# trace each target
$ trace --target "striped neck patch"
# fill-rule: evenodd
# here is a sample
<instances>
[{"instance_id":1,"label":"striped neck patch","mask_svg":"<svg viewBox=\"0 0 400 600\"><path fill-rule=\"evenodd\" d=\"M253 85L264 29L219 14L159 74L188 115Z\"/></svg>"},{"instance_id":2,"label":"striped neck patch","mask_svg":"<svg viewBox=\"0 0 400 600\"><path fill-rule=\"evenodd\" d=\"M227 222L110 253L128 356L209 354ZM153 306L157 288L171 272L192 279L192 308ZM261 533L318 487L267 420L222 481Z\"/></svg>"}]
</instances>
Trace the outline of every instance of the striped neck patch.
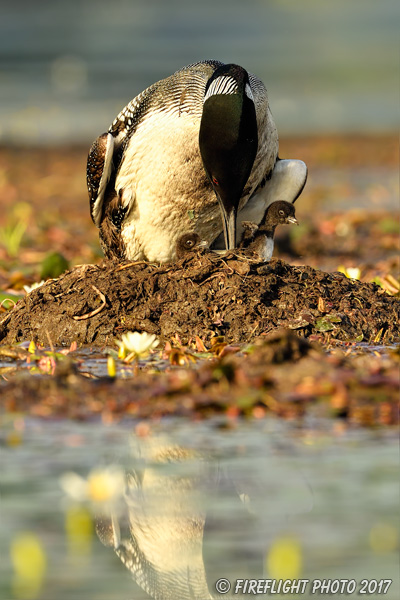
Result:
<instances>
[{"instance_id":1,"label":"striped neck patch","mask_svg":"<svg viewBox=\"0 0 400 600\"><path fill-rule=\"evenodd\" d=\"M204 98L204 102L210 97L214 95L233 94L238 93L238 85L235 79L228 75L221 75L212 81L208 88Z\"/></svg>"},{"instance_id":2,"label":"striped neck patch","mask_svg":"<svg viewBox=\"0 0 400 600\"><path fill-rule=\"evenodd\" d=\"M210 97L214 95L224 95L235 94L239 92L239 87L237 81L232 77L228 75L222 75L213 80L208 88L204 97L204 102ZM254 102L253 94L249 83L246 83L244 91L248 98Z\"/></svg>"}]
</instances>

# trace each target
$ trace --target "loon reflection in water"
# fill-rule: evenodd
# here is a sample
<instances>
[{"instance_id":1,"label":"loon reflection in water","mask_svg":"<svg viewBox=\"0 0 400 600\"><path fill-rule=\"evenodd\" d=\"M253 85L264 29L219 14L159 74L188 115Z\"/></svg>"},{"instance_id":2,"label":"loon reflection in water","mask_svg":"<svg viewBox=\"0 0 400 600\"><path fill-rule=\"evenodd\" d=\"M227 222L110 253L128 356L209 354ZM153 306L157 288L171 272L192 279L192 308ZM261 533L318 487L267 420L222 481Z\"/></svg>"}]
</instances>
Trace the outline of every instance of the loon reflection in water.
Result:
<instances>
[{"instance_id":1,"label":"loon reflection in water","mask_svg":"<svg viewBox=\"0 0 400 600\"><path fill-rule=\"evenodd\" d=\"M215 583L220 577L253 579L262 577L265 555L268 545L284 524L287 512L303 512L310 509L309 491L303 480L279 457L278 464L271 456L253 464L252 459L244 464L239 456L236 461L220 461L205 453L177 445L165 436L135 439L126 470L126 485L123 507L119 507L109 518L104 516L97 521L97 532L102 542L113 549L139 586L153 599L203 600L219 597L215 590ZM291 500L296 505L285 506L288 483L296 492ZM276 475L277 467L284 478L283 482L269 479L268 465ZM282 497L277 504L277 487ZM304 489L306 489L306 507L304 507Z\"/></svg>"}]
</instances>

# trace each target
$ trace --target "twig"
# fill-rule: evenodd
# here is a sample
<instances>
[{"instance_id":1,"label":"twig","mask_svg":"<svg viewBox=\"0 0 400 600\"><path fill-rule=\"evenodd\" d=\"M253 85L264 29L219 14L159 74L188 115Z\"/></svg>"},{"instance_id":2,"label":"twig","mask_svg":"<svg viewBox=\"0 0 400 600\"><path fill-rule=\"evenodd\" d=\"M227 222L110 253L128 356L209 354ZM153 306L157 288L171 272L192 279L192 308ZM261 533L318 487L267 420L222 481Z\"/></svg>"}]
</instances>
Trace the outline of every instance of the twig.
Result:
<instances>
[{"instance_id":1,"label":"twig","mask_svg":"<svg viewBox=\"0 0 400 600\"><path fill-rule=\"evenodd\" d=\"M46 333L49 343L50 348L52 353L54 353L55 352L53 344L51 340L50 335L47 329L46 328Z\"/></svg>"},{"instance_id":2,"label":"twig","mask_svg":"<svg viewBox=\"0 0 400 600\"><path fill-rule=\"evenodd\" d=\"M9 309L6 314L6 316L2 319L0 321L0 325L4 325L11 319L12 313L12 309Z\"/></svg>"},{"instance_id":3,"label":"twig","mask_svg":"<svg viewBox=\"0 0 400 600\"><path fill-rule=\"evenodd\" d=\"M71 317L75 320L82 320L90 318L101 312L104 307L106 304L106 298L104 294L95 286L92 283L91 287L99 294L102 304L98 307L92 311L83 315L79 316L73 316Z\"/></svg>"},{"instance_id":4,"label":"twig","mask_svg":"<svg viewBox=\"0 0 400 600\"><path fill-rule=\"evenodd\" d=\"M217 277L221 277L221 276L226 278L227 276L227 274L222 271L220 271L212 275L200 283L199 286L201 286L208 282L209 281Z\"/></svg>"},{"instance_id":5,"label":"twig","mask_svg":"<svg viewBox=\"0 0 400 600\"><path fill-rule=\"evenodd\" d=\"M227 264L221 257L220 260L223 264L224 264L226 268L230 270L230 273L228 274L233 274L235 272L234 269Z\"/></svg>"},{"instance_id":6,"label":"twig","mask_svg":"<svg viewBox=\"0 0 400 600\"><path fill-rule=\"evenodd\" d=\"M151 266L158 266L146 261L136 261L123 265L119 266L118 268L114 270L114 272L118 272L125 269L129 268L129 267L141 264L145 264Z\"/></svg>"}]
</instances>

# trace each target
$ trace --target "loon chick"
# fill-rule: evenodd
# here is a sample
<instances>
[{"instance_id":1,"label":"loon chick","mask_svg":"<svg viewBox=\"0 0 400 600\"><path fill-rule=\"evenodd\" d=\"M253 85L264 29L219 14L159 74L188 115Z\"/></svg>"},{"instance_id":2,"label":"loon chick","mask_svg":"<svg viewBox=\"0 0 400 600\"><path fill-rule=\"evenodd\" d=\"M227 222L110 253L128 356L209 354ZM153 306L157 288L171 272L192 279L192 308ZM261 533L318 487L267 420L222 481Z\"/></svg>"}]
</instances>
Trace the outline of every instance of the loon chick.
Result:
<instances>
[{"instance_id":1,"label":"loon chick","mask_svg":"<svg viewBox=\"0 0 400 600\"><path fill-rule=\"evenodd\" d=\"M276 227L281 224L298 224L295 214L295 208L293 204L285 201L274 201L267 209L263 219L254 234L253 241L248 245L248 249L256 254L257 257L266 262L270 260L272 256L274 247L274 235Z\"/></svg>"},{"instance_id":2,"label":"loon chick","mask_svg":"<svg viewBox=\"0 0 400 600\"><path fill-rule=\"evenodd\" d=\"M230 249L236 246L236 223L245 220L260 222L268 205L278 197L294 203L306 182L307 168L301 160L279 160L277 132L270 110L265 86L258 78L237 65L212 60L195 63L152 85L137 96L119 113L107 132L97 138L90 149L87 164L87 181L92 219L100 231L100 240L106 256L154 262L169 262L175 259L177 239L188 231L194 231L210 245L223 233L225 248Z\"/></svg>"},{"instance_id":3,"label":"loon chick","mask_svg":"<svg viewBox=\"0 0 400 600\"><path fill-rule=\"evenodd\" d=\"M176 245L176 257L179 259L187 256L195 251L195 250L206 247L207 243L201 240L200 236L196 233L192 232L192 233L185 234L178 238Z\"/></svg>"},{"instance_id":4,"label":"loon chick","mask_svg":"<svg viewBox=\"0 0 400 600\"><path fill-rule=\"evenodd\" d=\"M243 234L239 246L240 249L247 248L249 244L254 238L255 234L258 229L258 225L250 221L242 221L241 225L243 229Z\"/></svg>"}]
</instances>

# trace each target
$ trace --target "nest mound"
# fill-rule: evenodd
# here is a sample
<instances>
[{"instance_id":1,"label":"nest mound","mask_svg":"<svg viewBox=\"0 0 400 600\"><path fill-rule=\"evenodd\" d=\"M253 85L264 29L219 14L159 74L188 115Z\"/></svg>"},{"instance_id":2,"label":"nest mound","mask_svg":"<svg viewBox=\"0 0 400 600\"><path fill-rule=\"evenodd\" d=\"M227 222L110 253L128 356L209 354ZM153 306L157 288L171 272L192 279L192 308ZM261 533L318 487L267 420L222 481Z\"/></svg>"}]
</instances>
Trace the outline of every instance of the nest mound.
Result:
<instances>
[{"instance_id":1,"label":"nest mound","mask_svg":"<svg viewBox=\"0 0 400 600\"><path fill-rule=\"evenodd\" d=\"M74 340L83 345L102 346L125 331L134 330L152 332L164 340L178 334L184 344L197 335L203 339L223 334L228 342L248 342L281 327L296 330L305 337L315 334L344 341L378 340L392 343L398 339L400 308L399 300L388 295L376 285L350 280L340 273L327 273L305 266L293 266L274 258L268 264L256 262L241 254L232 252L223 256L208 252L192 254L176 263L168 265L153 265L145 262L123 263L104 261L97 265L79 266L34 290L21 300L0 322L0 344L10 344L24 340L31 340L48 346L49 338L55 346L70 345Z\"/></svg>"}]
</instances>

